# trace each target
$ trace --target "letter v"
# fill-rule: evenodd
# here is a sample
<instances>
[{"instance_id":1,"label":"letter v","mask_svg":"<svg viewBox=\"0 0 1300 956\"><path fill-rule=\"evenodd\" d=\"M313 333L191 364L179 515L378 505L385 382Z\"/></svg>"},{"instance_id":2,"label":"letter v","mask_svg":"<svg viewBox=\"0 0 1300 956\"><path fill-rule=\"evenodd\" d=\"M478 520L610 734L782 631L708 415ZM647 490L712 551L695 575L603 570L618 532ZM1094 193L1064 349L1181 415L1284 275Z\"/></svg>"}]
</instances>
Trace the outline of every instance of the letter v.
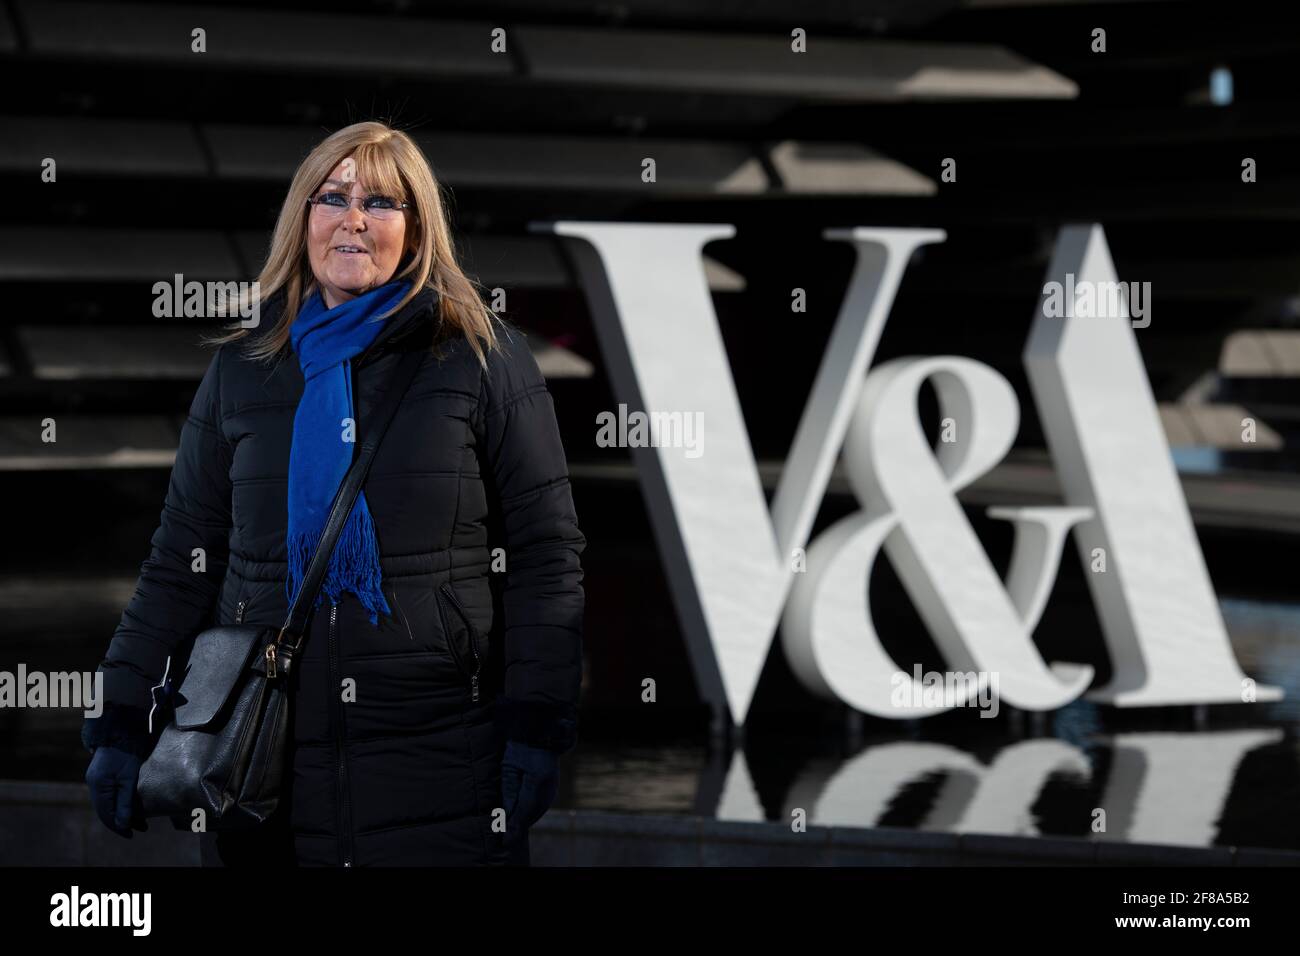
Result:
<instances>
[{"instance_id":1,"label":"letter v","mask_svg":"<svg viewBox=\"0 0 1300 956\"><path fill-rule=\"evenodd\" d=\"M857 263L769 512L701 263L705 243L735 236L734 226L722 224L556 222L533 224L532 230L560 235L586 292L616 400L646 412L680 411L701 415L705 454L691 459L686 448L656 446L631 448L701 693L714 709L715 729L727 711L736 726L744 723L792 581L794 551L805 546L861 388L908 261L916 247L945 240L942 230L862 228L827 230L824 237L854 244Z\"/></svg>"}]
</instances>

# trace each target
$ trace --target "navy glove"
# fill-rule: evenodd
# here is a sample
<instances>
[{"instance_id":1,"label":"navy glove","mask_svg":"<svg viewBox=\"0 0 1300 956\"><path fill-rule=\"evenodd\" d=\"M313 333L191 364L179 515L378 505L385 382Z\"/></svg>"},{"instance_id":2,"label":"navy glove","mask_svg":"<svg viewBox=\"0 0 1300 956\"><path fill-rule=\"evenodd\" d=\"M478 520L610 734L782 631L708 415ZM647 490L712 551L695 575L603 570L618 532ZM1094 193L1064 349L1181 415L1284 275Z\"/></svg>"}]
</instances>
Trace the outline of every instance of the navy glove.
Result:
<instances>
[{"instance_id":1,"label":"navy glove","mask_svg":"<svg viewBox=\"0 0 1300 956\"><path fill-rule=\"evenodd\" d=\"M502 766L502 794L507 818L506 843L512 846L549 809L558 791L560 756L575 746L577 733L577 717L573 706L520 701L499 693L495 703L495 723L506 743Z\"/></svg>"},{"instance_id":2,"label":"navy glove","mask_svg":"<svg viewBox=\"0 0 1300 956\"><path fill-rule=\"evenodd\" d=\"M96 749L85 778L90 790L92 803L101 821L114 832L128 839L133 836L133 829L144 831L148 829L138 804L136 787L142 761L134 755L110 746L102 746Z\"/></svg>"},{"instance_id":3,"label":"navy glove","mask_svg":"<svg viewBox=\"0 0 1300 956\"><path fill-rule=\"evenodd\" d=\"M521 836L548 811L557 794L559 778L559 756L554 751L511 740L506 745L502 766L502 792L506 814L506 843L515 843Z\"/></svg>"},{"instance_id":4,"label":"navy glove","mask_svg":"<svg viewBox=\"0 0 1300 956\"><path fill-rule=\"evenodd\" d=\"M133 836L133 830L147 831L148 827L137 794L137 785L140 768L151 747L151 739L147 729L147 713L138 708L121 705L105 704L103 713L99 717L85 719L80 739L93 756L85 776L93 806L100 820L114 832L128 839Z\"/></svg>"}]
</instances>

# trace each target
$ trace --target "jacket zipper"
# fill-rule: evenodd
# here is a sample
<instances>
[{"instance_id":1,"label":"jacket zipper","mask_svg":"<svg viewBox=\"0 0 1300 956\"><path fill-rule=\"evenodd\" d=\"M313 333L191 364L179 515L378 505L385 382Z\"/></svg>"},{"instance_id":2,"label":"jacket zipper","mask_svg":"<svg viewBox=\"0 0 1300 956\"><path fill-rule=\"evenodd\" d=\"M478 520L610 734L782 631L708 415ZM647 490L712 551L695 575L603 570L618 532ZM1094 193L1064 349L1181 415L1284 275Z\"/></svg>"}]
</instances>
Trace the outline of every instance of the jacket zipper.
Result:
<instances>
[{"instance_id":1,"label":"jacket zipper","mask_svg":"<svg viewBox=\"0 0 1300 956\"><path fill-rule=\"evenodd\" d=\"M247 602L246 600L240 600L237 606L234 620L235 624L242 624Z\"/></svg>"},{"instance_id":2,"label":"jacket zipper","mask_svg":"<svg viewBox=\"0 0 1300 956\"><path fill-rule=\"evenodd\" d=\"M344 708L340 696L341 684L336 633L338 604L331 604L328 634L330 695L336 715L335 738L338 772L339 838L344 867L351 867L353 860L350 805L348 797L348 785L346 759Z\"/></svg>"},{"instance_id":3,"label":"jacket zipper","mask_svg":"<svg viewBox=\"0 0 1300 956\"><path fill-rule=\"evenodd\" d=\"M482 664L479 653L476 633L472 623L451 587L449 582L444 582L439 590L446 595L460 615L465 624L475 661L475 669L471 679L471 701L477 703L479 700L479 681ZM448 628L447 639L449 647L453 642Z\"/></svg>"}]
</instances>

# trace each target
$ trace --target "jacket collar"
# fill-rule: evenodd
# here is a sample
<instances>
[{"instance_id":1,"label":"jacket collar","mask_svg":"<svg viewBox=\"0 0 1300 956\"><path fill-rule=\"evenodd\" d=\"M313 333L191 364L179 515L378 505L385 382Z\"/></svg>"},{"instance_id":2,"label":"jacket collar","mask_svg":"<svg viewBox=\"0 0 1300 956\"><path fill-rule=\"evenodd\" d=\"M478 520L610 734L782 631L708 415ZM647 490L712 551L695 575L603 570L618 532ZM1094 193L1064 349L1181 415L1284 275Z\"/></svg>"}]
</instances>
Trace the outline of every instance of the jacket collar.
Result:
<instances>
[{"instance_id":1,"label":"jacket collar","mask_svg":"<svg viewBox=\"0 0 1300 956\"><path fill-rule=\"evenodd\" d=\"M353 358L351 363L354 368L360 367L380 354L393 348L416 332L420 326L422 320L427 321L427 315L436 305L439 296L435 290L425 287L418 292L399 312L389 318L375 338L363 351Z\"/></svg>"}]
</instances>

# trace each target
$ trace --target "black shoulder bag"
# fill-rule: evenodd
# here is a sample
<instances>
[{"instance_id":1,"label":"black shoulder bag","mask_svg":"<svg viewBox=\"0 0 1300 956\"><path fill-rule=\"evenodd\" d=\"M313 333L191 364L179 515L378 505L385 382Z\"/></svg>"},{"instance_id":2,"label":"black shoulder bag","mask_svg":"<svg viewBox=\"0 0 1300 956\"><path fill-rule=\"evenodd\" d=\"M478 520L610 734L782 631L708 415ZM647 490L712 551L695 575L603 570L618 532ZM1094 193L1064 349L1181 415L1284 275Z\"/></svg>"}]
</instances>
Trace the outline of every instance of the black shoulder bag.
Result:
<instances>
[{"instance_id":1,"label":"black shoulder bag","mask_svg":"<svg viewBox=\"0 0 1300 956\"><path fill-rule=\"evenodd\" d=\"M334 546L360 491L378 447L425 355L419 348L405 354L375 415L372 429L341 482L299 592L282 628L254 624L212 627L195 635L189 661L176 693L176 705L154 749L141 766L137 787L145 816L191 821L195 810L202 810L208 830L245 830L266 821L278 807L286 774L289 705L288 678L299 650Z\"/></svg>"}]
</instances>

